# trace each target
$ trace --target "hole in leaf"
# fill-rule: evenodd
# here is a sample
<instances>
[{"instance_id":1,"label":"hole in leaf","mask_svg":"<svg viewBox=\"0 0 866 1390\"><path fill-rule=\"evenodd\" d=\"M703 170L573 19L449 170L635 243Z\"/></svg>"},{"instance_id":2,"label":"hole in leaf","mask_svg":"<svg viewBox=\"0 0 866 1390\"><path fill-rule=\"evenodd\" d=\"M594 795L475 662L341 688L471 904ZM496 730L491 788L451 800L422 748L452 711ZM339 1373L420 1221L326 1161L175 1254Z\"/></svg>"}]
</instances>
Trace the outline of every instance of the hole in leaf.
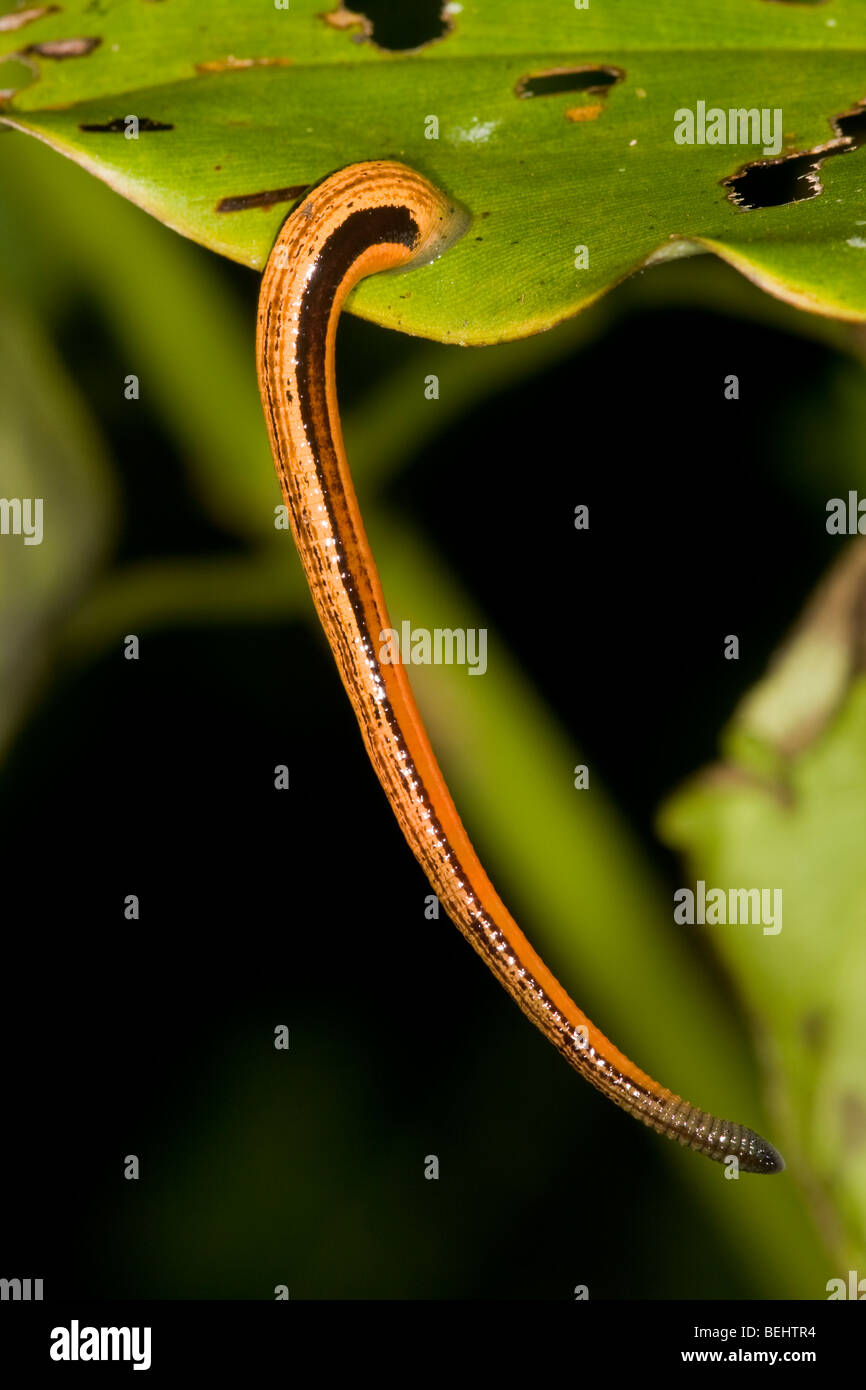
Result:
<instances>
[{"instance_id":1,"label":"hole in leaf","mask_svg":"<svg viewBox=\"0 0 866 1390\"><path fill-rule=\"evenodd\" d=\"M815 198L824 192L819 171L825 160L834 156L852 153L866 142L866 106L860 106L830 121L838 137L808 152L787 155L779 159L756 161L722 183L730 190L727 198L743 211L786 205Z\"/></svg>"},{"instance_id":2,"label":"hole in leaf","mask_svg":"<svg viewBox=\"0 0 866 1390\"><path fill-rule=\"evenodd\" d=\"M518 98L525 98L575 92L586 92L590 94L604 96L611 87L624 78L624 70L610 66L599 67L558 68L528 75L519 79L515 86L515 93Z\"/></svg>"},{"instance_id":3,"label":"hole in leaf","mask_svg":"<svg viewBox=\"0 0 866 1390\"><path fill-rule=\"evenodd\" d=\"M333 28L358 30L353 36L356 42L372 41L377 47L387 51L412 51L444 37L452 29L451 6L439 0L414 0L410 6L395 6L392 0L366 0L359 12L341 3L333 10L322 13L320 17Z\"/></svg>"},{"instance_id":4,"label":"hole in leaf","mask_svg":"<svg viewBox=\"0 0 866 1390\"><path fill-rule=\"evenodd\" d=\"M128 128L128 117L118 117L108 122L102 123L83 123L79 125L79 129L85 132L104 133L120 133L125 134ZM161 132L174 130L173 124L168 124L146 117L142 116L137 118L139 132Z\"/></svg>"},{"instance_id":5,"label":"hole in leaf","mask_svg":"<svg viewBox=\"0 0 866 1390\"><path fill-rule=\"evenodd\" d=\"M856 149L866 143L866 104L857 107L852 111L836 118L832 123L840 135L851 141L852 148Z\"/></svg>"}]
</instances>

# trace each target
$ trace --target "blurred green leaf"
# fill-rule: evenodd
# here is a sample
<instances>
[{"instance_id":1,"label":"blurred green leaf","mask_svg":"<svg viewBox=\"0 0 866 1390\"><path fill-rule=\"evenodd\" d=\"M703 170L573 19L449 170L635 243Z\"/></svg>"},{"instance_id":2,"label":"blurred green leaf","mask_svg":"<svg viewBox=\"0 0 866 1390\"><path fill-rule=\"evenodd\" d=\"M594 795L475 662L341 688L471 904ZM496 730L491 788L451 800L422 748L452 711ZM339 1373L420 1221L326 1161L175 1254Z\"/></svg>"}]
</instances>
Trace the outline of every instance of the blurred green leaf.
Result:
<instances>
[{"instance_id":1,"label":"blurred green leaf","mask_svg":"<svg viewBox=\"0 0 866 1390\"><path fill-rule=\"evenodd\" d=\"M857 542L816 597L804 620L763 681L738 708L724 741L726 762L702 774L670 800L659 817L663 838L685 853L690 872L710 887L782 889L782 930L766 934L760 925L696 926L690 928L720 954L764 1035L765 1058L770 1068L772 1104L783 1150L804 1186L826 1239L850 1262L866 1254L866 1097L862 1062L866 1053L866 1018L862 1005L866 976L866 562L866 542Z\"/></svg>"},{"instance_id":2,"label":"blurred green leaf","mask_svg":"<svg viewBox=\"0 0 866 1390\"><path fill-rule=\"evenodd\" d=\"M9 531L0 537L0 755L5 749L39 683L49 670L57 626L75 605L105 558L114 525L114 495L100 440L62 366L32 319L6 302L0 319L0 457L2 461L2 522ZM14 527L23 525L27 513L17 510L30 503L31 542ZM16 507L5 520L7 505Z\"/></svg>"},{"instance_id":3,"label":"blurred green leaf","mask_svg":"<svg viewBox=\"0 0 866 1390\"><path fill-rule=\"evenodd\" d=\"M138 375L142 399L153 410L180 451L203 510L230 534L257 538L273 531L274 508L281 501L258 395L253 348L253 320L226 291L218 265L69 164L58 162L46 148L4 137L0 142L0 172L5 194L0 206L0 276L26 281L28 297L49 317L79 309L82 294L97 305L116 343L118 383L128 372ZM63 236L57 236L57 216L61 207Z\"/></svg>"},{"instance_id":4,"label":"blurred green leaf","mask_svg":"<svg viewBox=\"0 0 866 1390\"><path fill-rule=\"evenodd\" d=\"M672 931L666 888L596 777L592 815L569 783L578 752L500 647L495 691L458 669L419 670L418 694L460 805L476 831L493 873L544 953L599 1023L668 1083L777 1137L802 1180L828 1249L850 1251L863 1227L862 1019L864 965L854 931L844 932L852 907L863 926L862 897L844 897L851 888L855 846L863 844L863 685L852 643L817 633L742 709L725 748L755 806L728 804L734 824L711 786L683 821L700 853L721 825L730 862L765 863L762 834L785 871L799 852L813 952L778 980L728 963L759 1025L781 985L779 1021L770 1016L771 1122L764 1126L761 1076L729 998ZM0 260L50 327L82 291L98 303L121 351L117 371L138 371L204 507L227 530L261 540L251 555L142 562L94 582L111 531L110 487L101 450L62 370L37 331L17 310L0 336L3 491L43 488L48 518L64 514L64 536L24 550L18 538L0 538L0 749L54 657L92 655L124 629L311 611L289 536L272 529L272 503L277 501L243 314L197 251L34 142L0 138ZM114 94L152 88L155 63L159 82L182 83L191 121L202 121L202 95L217 92L217 120L206 139L236 140L225 173L256 171L258 132L219 131L226 103L239 103L269 70L284 94L292 72L265 68L196 75L196 61L224 61L230 40L236 57L266 54L277 24L304 34L307 64L346 70L322 76L321 92L342 93L359 82L358 102L316 115L316 144L289 131L288 150L268 149L265 171L318 158L316 177L349 157L368 157L370 139L385 141L377 152L409 158L436 178L439 168L493 193L489 209L508 269L495 286L480 284L481 302L508 318L514 274L523 266L529 287L527 303L569 312L581 304L567 253L583 216L608 220L620 179L586 157L591 138L607 157L627 146L635 120L652 126L692 54L676 52L681 39L704 49L728 40L734 45L715 72L727 70L746 34L756 50L771 23L782 44L772 56L808 113L797 140L826 139L828 115L851 104L851 6L834 2L833 16L848 20L844 33L827 29L824 6L812 18L798 8L735 0L727 10L738 22L720 32L719 6L695 0L683 22L680 7L645 7L645 24L657 26L667 40L660 88L636 97L631 60L651 71L662 59L637 26L628 36L627 81L613 88L597 121L566 123L562 109L570 97L511 98L509 85L528 54L538 54L538 6L464 5L455 36L408 60L356 43L357 31L333 32L297 0L275 18L267 5L245 9L171 0L171 8L142 0L73 3L1 38L20 49L46 35L74 36L86 19L107 36L85 59L27 58L41 72L17 100L21 112L83 99L114 120ZM661 304L708 305L863 354L862 331L797 313L705 261L663 265L556 333L482 353L407 344L405 358L344 421L354 470L368 493L385 484L420 441L430 441L476 402L591 341L620 316ZM821 1296L825 1278L843 1271L827 1264L791 1179L722 1186L720 1170L658 1142L676 1176L703 1207L759 1292L796 1297ZM849 240L849 202L831 208L846 170L854 183L863 155L829 161L826 196L795 208L735 215L731 227L759 227L746 270L765 279L765 251L773 273L801 259L818 279L820 292L841 279L833 256L836 214ZM467 626L486 626L436 557L406 525L375 511L370 522L393 610L431 627L458 614ZM406 71L417 95L409 120L421 122L431 92L450 121L473 121L466 113L475 99L505 102L509 143L519 121L539 140L522 183L515 182L512 145L498 148L499 132L441 149L406 128ZM816 395L815 427L823 431L801 465L812 489L826 466L841 478L862 417L862 370L831 376L831 395ZM550 34L569 28L569 62L609 61L621 20L600 7L550 23ZM422 279L394 313L385 306L396 281L361 287L357 311L426 332L424 321L445 283ZM235 258L259 265L288 205L219 216L235 219ZM352 1239L364 1258L382 1253L382 1235L371 1223L366 1191L352 1186L344 1208L358 1217ZM774 821L778 791L800 776L807 808L794 845L794 820ZM237 1222L241 1251L253 1250L256 1234L278 1255L269 1208ZM253 1128L237 1154L278 1167L282 1150L267 1150L270 1130ZM189 187L178 190L182 215L196 216L199 164L177 165ZM297 1235L332 1280L332 1247L324 1229L318 1249L308 1221ZM178 1223L149 1207L158 1243L174 1258ZM566 208L550 208L536 193L557 162ZM441 373L442 399L433 408L417 389L422 367ZM640 237L641 215L632 209L617 232L629 257ZM267 114L269 145L278 145L298 107ZM89 147L116 146L132 161L134 144L116 133L88 133ZM476 295L469 240L453 295ZM203 1264L176 1265L178 1290L202 1288ZM384 89L381 112L359 130L349 115ZM501 246L508 225L532 226L519 254ZM457 96L448 65L455 39L465 44ZM818 999L801 1043L796 1033L807 991ZM185 57L163 41L169 24L190 42ZM214 1275L223 1293L239 1293L246 1281L239 1275ZM682 208L637 178L639 197ZM213 1183L207 1212L221 1212L225 1184ZM261 1101L260 1090L237 1109L244 1126ZM550 262L550 285L538 283L538 245ZM582 140L580 157L562 159L563 140ZM44 121L78 122L75 110L44 113ZM803 734L803 694L819 726ZM822 873L849 886L828 897ZM296 92L313 91L314 71L301 76ZM802 215L823 214L801 239ZM166 132L143 133L138 154ZM795 985L815 969L816 991ZM194 1240L218 1227L201 1219ZM321 1186L320 1206L341 1184ZM239 186L213 182L216 192L240 192ZM835 52L834 86L823 81ZM224 1131L224 1097L213 1126ZM796 71L810 45L809 71Z\"/></svg>"},{"instance_id":5,"label":"blurred green leaf","mask_svg":"<svg viewBox=\"0 0 866 1390\"><path fill-rule=\"evenodd\" d=\"M820 168L824 193L803 202L747 211L731 202L722 181L762 155L762 147L674 143L675 112L697 106L782 110L785 152L809 152L839 137L831 122L862 100L866 19L860 0L834 0L831 25L823 7L727 0L723 20L711 0L635 0L627 23L612 7L593 5L583 12L554 0L467 0L445 36L407 55L382 51L357 27L331 25L318 0L294 0L289 11L212 0L204 23L199 0L174 0L170 6L123 0L95 8L88 0L72 0L29 24L0 33L7 55L23 54L39 75L4 108L7 122L51 144L177 230L232 258L260 269L297 192L348 162L389 157L412 164L464 204L475 219L467 235L437 264L362 283L351 300L356 312L387 325L444 341L480 343L525 336L569 317L650 259L702 248L712 250L775 294L810 310L858 319L866 317L862 152L830 158ZM527 96L526 79L565 69L584 69L568 89ZM126 139L124 122L132 114L141 122L137 139ZM578 247L588 247L588 265L575 268Z\"/></svg>"}]
</instances>

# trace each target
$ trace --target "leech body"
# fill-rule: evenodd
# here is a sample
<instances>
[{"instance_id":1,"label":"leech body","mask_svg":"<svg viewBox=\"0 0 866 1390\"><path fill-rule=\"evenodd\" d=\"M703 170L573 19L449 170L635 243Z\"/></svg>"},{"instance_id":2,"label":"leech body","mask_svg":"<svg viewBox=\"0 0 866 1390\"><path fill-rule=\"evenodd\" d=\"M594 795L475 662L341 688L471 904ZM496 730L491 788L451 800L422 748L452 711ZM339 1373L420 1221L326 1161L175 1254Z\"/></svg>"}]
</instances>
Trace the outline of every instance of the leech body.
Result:
<instances>
[{"instance_id":1,"label":"leech body","mask_svg":"<svg viewBox=\"0 0 866 1390\"><path fill-rule=\"evenodd\" d=\"M622 1108L654 1129L717 1161L735 1153L742 1171L771 1173L785 1166L775 1149L751 1130L697 1110L633 1065L584 1015L535 952L494 889L464 829L431 748L402 664L379 663L380 635L391 626L376 566L366 537L346 459L337 404L334 358L336 324L346 295L362 276L435 256L453 236L457 209L422 177L397 163L371 162L348 167L317 186L285 221L268 261L260 293L257 350L259 382L277 472L314 602L360 725L370 759L408 843L450 917L521 1008L580 1074Z\"/></svg>"}]
</instances>

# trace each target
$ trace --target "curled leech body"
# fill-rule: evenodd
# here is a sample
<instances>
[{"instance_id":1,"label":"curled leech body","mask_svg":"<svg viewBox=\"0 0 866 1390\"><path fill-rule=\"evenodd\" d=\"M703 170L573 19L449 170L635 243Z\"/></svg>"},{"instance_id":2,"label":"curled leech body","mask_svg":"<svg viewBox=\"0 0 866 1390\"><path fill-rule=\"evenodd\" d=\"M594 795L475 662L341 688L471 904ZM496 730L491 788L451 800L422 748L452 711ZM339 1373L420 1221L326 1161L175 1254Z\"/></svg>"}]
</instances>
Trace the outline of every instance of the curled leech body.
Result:
<instances>
[{"instance_id":1,"label":"curled leech body","mask_svg":"<svg viewBox=\"0 0 866 1390\"><path fill-rule=\"evenodd\" d=\"M780 1154L754 1131L696 1109L636 1067L585 1016L536 953L494 889L461 822L429 742L402 663L379 663L380 635L391 626L379 577L364 529L344 449L336 393L334 354L336 326L347 293L364 275L433 259L462 231L463 213L421 175L396 163L377 161L347 167L314 188L284 223L265 268L259 302L257 357L260 389L277 472L313 600L358 721L368 754L404 835L449 916L520 1007L576 1070L618 1106L658 1131L717 1161L736 1155L741 1171L773 1174L785 1166Z\"/></svg>"}]
</instances>

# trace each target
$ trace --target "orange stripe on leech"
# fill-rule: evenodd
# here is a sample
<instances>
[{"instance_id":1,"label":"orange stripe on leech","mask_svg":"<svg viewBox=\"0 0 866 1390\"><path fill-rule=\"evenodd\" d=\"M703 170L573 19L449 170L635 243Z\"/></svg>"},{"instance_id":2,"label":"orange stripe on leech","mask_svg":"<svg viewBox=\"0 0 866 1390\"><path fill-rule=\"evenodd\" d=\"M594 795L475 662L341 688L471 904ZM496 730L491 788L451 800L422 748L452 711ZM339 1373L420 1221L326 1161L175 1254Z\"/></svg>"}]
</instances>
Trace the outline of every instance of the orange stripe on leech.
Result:
<instances>
[{"instance_id":1,"label":"orange stripe on leech","mask_svg":"<svg viewBox=\"0 0 866 1390\"><path fill-rule=\"evenodd\" d=\"M637 1068L587 1019L531 945L504 904L481 863L457 811L422 722L405 668L400 664L376 665L401 735L448 844L458 859L478 903L478 910L491 918L508 942L509 951L572 1026L586 1028L588 1046L593 1048L612 1066L635 1082L657 1093L661 1088L647 1075ZM340 502L349 515L357 556L352 571L363 573L373 595L373 604L363 604L367 630L375 634L391 627L386 600L350 476L340 426L334 366L336 326L345 297L359 280L384 265L412 258L408 249L389 243L372 248L354 262L337 292L328 325L326 347L326 392L332 437L339 470L345 484ZM464 925L478 931L468 906L460 904L457 909ZM422 842L426 826L415 821L415 836Z\"/></svg>"}]
</instances>

